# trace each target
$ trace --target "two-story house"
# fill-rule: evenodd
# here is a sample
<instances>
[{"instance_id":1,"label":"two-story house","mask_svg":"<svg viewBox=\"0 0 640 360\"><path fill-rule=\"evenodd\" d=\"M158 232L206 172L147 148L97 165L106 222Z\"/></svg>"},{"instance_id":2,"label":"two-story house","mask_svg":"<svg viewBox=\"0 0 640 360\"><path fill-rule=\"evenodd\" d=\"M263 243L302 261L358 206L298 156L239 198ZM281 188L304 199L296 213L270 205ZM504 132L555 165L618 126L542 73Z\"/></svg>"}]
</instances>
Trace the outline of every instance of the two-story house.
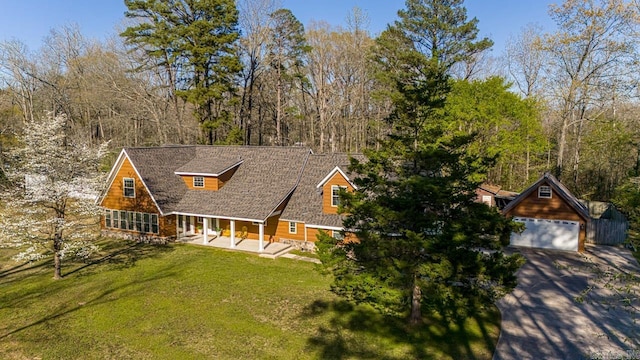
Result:
<instances>
[{"instance_id":1,"label":"two-story house","mask_svg":"<svg viewBox=\"0 0 640 360\"><path fill-rule=\"evenodd\" d=\"M201 146L189 145L122 149L109 175L107 186L98 199L98 205L104 209L102 220L103 231L112 235L149 239L173 239L201 234L206 242L210 235L229 236L232 248L237 237L259 240L259 250L264 249L265 242L284 242L304 244L314 242L319 231L323 230L334 236L340 236L343 217L337 213L340 188L350 191L355 188L348 175L349 156L345 154L314 154L308 148L292 147Z\"/></svg>"}]
</instances>

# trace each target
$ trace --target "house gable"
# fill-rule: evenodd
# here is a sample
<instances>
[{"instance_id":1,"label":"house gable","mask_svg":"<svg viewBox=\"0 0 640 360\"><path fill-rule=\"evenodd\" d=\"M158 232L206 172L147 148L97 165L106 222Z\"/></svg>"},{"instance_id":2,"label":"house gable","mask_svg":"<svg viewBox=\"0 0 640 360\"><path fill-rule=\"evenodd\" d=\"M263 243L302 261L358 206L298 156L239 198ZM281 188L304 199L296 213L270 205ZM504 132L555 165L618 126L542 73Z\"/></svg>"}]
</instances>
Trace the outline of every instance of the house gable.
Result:
<instances>
[{"instance_id":1,"label":"house gable","mask_svg":"<svg viewBox=\"0 0 640 360\"><path fill-rule=\"evenodd\" d=\"M347 191L353 191L355 187L354 186L340 169L337 166L322 182L317 185L322 187L322 212L328 214L337 214L338 207L335 200L335 193L341 188L346 188Z\"/></svg>"},{"instance_id":2,"label":"house gable","mask_svg":"<svg viewBox=\"0 0 640 360\"><path fill-rule=\"evenodd\" d=\"M135 167L125 152L123 151L116 162L110 174L110 180L109 185L100 199L98 205L104 208L128 211L135 211L151 213L162 213L144 183ZM133 190L128 189L125 195L125 178L127 183L126 186L133 185ZM133 179L133 184L130 183Z\"/></svg>"}]
</instances>

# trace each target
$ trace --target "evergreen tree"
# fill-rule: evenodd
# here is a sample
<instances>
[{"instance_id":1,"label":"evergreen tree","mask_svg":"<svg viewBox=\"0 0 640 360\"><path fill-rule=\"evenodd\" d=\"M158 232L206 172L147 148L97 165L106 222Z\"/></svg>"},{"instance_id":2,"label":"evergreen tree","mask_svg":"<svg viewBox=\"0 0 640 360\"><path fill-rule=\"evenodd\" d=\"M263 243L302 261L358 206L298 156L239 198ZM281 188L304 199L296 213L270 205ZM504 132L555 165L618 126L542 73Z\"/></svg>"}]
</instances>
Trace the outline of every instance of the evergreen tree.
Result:
<instances>
[{"instance_id":1,"label":"evergreen tree","mask_svg":"<svg viewBox=\"0 0 640 360\"><path fill-rule=\"evenodd\" d=\"M284 103L284 98L291 98L293 91L290 90L296 82L299 82L303 76L302 72L303 66L303 58L310 49L306 42L304 31L304 27L289 9L279 9L270 15L273 22L273 27L271 31L272 40L267 46L271 70L274 72L276 101L275 109L276 145L284 145L283 135Z\"/></svg>"},{"instance_id":2,"label":"evergreen tree","mask_svg":"<svg viewBox=\"0 0 640 360\"><path fill-rule=\"evenodd\" d=\"M488 39L477 40L476 20L467 21L461 0L407 0L407 10L399 12L400 20L383 32L377 41L376 58L381 80L387 82L392 90L387 95L393 100L394 110L389 118L394 129L379 151L366 152L367 162L352 161L351 169L356 175L357 192L343 193L341 210L348 214L343 226L356 234L358 241L339 242L323 233L318 245L321 258L334 275L333 291L351 301L370 304L384 312L399 315L407 315L411 324L421 322L423 309L441 314L445 319L460 321L469 314L478 311L516 285L515 272L522 262L518 256L506 256L500 251L509 241L512 224L495 210L475 201L475 192L493 159L471 154L466 150L474 135L448 132L443 111L451 86L448 72L453 64L492 44Z\"/></svg>"},{"instance_id":3,"label":"evergreen tree","mask_svg":"<svg viewBox=\"0 0 640 360\"><path fill-rule=\"evenodd\" d=\"M229 142L232 137L236 143L239 132L233 124L233 112L231 107L236 101L235 84L242 68L236 49L236 43L240 35L238 28L238 12L234 0L124 0L128 10L125 15L130 18L142 20L139 24L127 28L121 35L130 43L144 49L151 58L156 60L159 67L169 65L176 69L175 84L179 96L196 106L196 113L206 139L209 144L216 142Z\"/></svg>"}]
</instances>

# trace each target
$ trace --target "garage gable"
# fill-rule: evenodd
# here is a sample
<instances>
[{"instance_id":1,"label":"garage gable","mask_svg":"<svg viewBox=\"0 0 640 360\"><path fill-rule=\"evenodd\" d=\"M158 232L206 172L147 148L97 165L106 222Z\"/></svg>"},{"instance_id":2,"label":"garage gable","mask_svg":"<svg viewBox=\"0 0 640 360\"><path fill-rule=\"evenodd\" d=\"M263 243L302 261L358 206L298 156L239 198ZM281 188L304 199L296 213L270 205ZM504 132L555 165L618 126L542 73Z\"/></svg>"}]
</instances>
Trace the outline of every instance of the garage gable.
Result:
<instances>
[{"instance_id":1,"label":"garage gable","mask_svg":"<svg viewBox=\"0 0 640 360\"><path fill-rule=\"evenodd\" d=\"M582 251L584 247L584 242L586 235L586 225L589 221L588 209L562 184L551 174L545 173L541 178L519 195L503 209L503 214L514 217L514 221L524 224L525 228L522 233L513 233L511 237L511 244L517 246L577 251Z\"/></svg>"},{"instance_id":2,"label":"garage gable","mask_svg":"<svg viewBox=\"0 0 640 360\"><path fill-rule=\"evenodd\" d=\"M545 173L541 178L519 195L503 209L503 213L508 216L516 216L532 218L538 218L579 221L585 223L589 221L589 216L588 209L582 204L578 200L572 193L551 174Z\"/></svg>"}]
</instances>

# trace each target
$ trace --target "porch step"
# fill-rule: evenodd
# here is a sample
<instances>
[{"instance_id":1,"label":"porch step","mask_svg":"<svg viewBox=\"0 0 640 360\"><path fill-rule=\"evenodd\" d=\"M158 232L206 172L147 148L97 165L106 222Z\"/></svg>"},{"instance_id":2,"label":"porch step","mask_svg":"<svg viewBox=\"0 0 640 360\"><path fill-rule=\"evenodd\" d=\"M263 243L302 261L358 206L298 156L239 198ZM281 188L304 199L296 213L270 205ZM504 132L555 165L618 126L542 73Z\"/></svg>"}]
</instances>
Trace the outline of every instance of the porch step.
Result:
<instances>
[{"instance_id":1,"label":"porch step","mask_svg":"<svg viewBox=\"0 0 640 360\"><path fill-rule=\"evenodd\" d=\"M272 254L264 253L260 254L259 256L264 258L275 259L287 253L293 249L294 248L290 245L287 246Z\"/></svg>"}]
</instances>

